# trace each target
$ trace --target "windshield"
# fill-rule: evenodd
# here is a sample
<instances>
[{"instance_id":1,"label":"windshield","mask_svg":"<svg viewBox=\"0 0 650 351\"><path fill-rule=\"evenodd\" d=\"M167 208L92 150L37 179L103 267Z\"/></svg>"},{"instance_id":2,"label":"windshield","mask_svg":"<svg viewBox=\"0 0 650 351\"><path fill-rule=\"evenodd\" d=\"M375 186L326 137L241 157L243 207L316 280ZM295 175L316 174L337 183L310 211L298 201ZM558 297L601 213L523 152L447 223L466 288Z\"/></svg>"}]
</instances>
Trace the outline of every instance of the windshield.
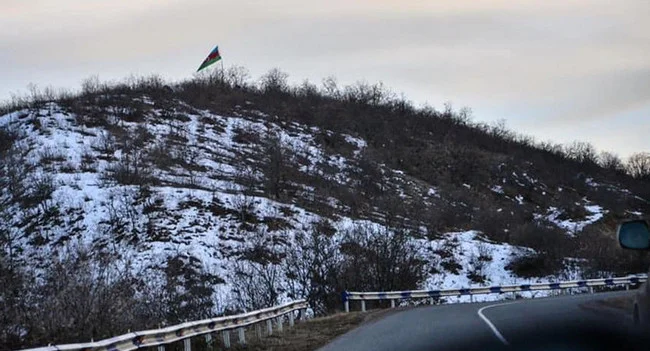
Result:
<instances>
[{"instance_id":1,"label":"windshield","mask_svg":"<svg viewBox=\"0 0 650 351\"><path fill-rule=\"evenodd\" d=\"M0 348L13 350L80 343L69 350L114 346L121 350L137 348L202 349L219 348L314 350L450 349L481 346L498 348L516 345L537 332L604 323L606 331L633 331L650 320L644 284L649 263L647 222L623 237L619 247L616 231L621 222L644 219L650 208L650 83L650 3L643 1L387 1L202 1L27 1L7 0L0 7L0 207Z\"/></svg>"}]
</instances>

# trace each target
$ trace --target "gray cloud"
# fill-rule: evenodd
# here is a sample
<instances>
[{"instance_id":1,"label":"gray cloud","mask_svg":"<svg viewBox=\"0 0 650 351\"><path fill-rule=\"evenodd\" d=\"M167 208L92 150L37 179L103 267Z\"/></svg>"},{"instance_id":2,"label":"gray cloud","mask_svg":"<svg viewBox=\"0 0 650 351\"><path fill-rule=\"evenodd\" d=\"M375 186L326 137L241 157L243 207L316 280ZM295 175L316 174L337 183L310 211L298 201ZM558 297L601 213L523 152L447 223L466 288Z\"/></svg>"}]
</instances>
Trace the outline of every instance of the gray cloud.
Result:
<instances>
[{"instance_id":1,"label":"gray cloud","mask_svg":"<svg viewBox=\"0 0 650 351\"><path fill-rule=\"evenodd\" d=\"M605 125L628 111L650 111L650 21L646 20L650 3L644 0L617 1L591 0L546 1L535 4L507 0L493 1L405 1L373 0L357 1L337 0L309 2L294 0L263 1L141 0L128 2L69 0L57 1L57 7L50 0L10 1L0 13L0 34L0 75L6 78L0 83L0 97L31 82L43 85L76 85L82 77L93 74L113 79L133 73L157 72L171 78L187 77L214 43L220 43L226 63L246 65L255 75L276 66L288 71L296 81L305 78L316 80L333 73L346 83L359 79L381 80L420 102L427 101L439 106L446 100L473 107L478 118L493 119L505 117L524 129L541 123L566 126L593 123ZM637 141L638 149L650 149L650 141ZM553 133L531 129L543 140ZM576 135L576 139L589 139L595 135L593 129L590 134Z\"/></svg>"}]
</instances>

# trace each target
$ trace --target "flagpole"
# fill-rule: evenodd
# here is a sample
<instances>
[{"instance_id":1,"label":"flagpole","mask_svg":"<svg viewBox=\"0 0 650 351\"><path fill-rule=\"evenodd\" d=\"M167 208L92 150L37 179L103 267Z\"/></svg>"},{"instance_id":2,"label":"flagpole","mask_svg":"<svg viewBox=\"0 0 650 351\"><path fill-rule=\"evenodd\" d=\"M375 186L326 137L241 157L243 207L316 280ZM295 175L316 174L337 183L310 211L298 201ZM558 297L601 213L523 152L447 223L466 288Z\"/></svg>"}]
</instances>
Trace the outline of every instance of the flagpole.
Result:
<instances>
[{"instance_id":1,"label":"flagpole","mask_svg":"<svg viewBox=\"0 0 650 351\"><path fill-rule=\"evenodd\" d=\"M221 79L222 83L224 82L224 78L225 74L224 69L223 58L221 58Z\"/></svg>"}]
</instances>

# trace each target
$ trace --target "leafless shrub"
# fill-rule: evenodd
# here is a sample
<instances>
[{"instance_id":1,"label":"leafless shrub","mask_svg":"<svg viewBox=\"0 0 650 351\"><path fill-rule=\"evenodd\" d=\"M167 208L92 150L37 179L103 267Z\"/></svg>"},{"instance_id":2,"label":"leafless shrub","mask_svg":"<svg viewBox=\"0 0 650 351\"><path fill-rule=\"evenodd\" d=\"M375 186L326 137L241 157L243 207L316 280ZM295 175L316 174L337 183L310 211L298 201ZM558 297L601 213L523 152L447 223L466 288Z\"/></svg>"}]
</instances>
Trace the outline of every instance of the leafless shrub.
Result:
<instances>
[{"instance_id":1,"label":"leafless shrub","mask_svg":"<svg viewBox=\"0 0 650 351\"><path fill-rule=\"evenodd\" d=\"M42 165L46 165L50 164L54 162L61 162L67 160L61 149L56 148L48 146L42 149L39 153L40 162Z\"/></svg>"},{"instance_id":2,"label":"leafless shrub","mask_svg":"<svg viewBox=\"0 0 650 351\"><path fill-rule=\"evenodd\" d=\"M358 180L358 189L367 196L375 196L383 194L387 189L387 180L384 175L383 171L375 159L377 156L372 154L365 150L360 155L358 162L358 171L356 177Z\"/></svg>"},{"instance_id":3,"label":"leafless shrub","mask_svg":"<svg viewBox=\"0 0 650 351\"><path fill-rule=\"evenodd\" d=\"M647 271L648 261L649 256L647 252L624 250L618 244L615 237L611 233L611 229L601 224L594 224L586 227L579 235L578 239L580 244L574 254L574 256L586 259L582 267L587 277L601 278L604 274L619 275L634 274Z\"/></svg>"},{"instance_id":4,"label":"leafless shrub","mask_svg":"<svg viewBox=\"0 0 650 351\"><path fill-rule=\"evenodd\" d=\"M256 210L256 204L253 197L244 193L235 195L232 199L233 208L237 214L240 223L244 224L248 229L253 229L257 223Z\"/></svg>"},{"instance_id":5,"label":"leafless shrub","mask_svg":"<svg viewBox=\"0 0 650 351\"><path fill-rule=\"evenodd\" d=\"M287 187L287 179L290 168L290 153L287 146L278 134L270 134L263 142L261 154L265 155L262 165L262 172L264 175L264 186L266 194L275 199L281 199Z\"/></svg>"},{"instance_id":6,"label":"leafless shrub","mask_svg":"<svg viewBox=\"0 0 650 351\"><path fill-rule=\"evenodd\" d=\"M168 169L177 163L170 155L172 154L172 148L170 144L167 140L157 140L153 145L148 151L147 155L147 159L153 164L162 169Z\"/></svg>"},{"instance_id":7,"label":"leafless shrub","mask_svg":"<svg viewBox=\"0 0 650 351\"><path fill-rule=\"evenodd\" d=\"M602 167L609 170L619 172L625 170L625 166L623 162L619 156L611 152L603 151L598 156L598 164Z\"/></svg>"},{"instance_id":8,"label":"leafless shrub","mask_svg":"<svg viewBox=\"0 0 650 351\"><path fill-rule=\"evenodd\" d=\"M30 304L30 314L26 325L28 329L27 340L33 344L66 343L105 338L117 335L140 325L141 321L133 312L140 302L136 297L136 292L139 285L136 279L130 274L128 265L109 254L93 255L87 246L70 247L68 253L61 258L52 259L43 278L43 283L34 290L33 300Z\"/></svg>"},{"instance_id":9,"label":"leafless shrub","mask_svg":"<svg viewBox=\"0 0 650 351\"><path fill-rule=\"evenodd\" d=\"M284 263L289 287L289 293L292 298L306 298L314 312L318 315L324 315L340 308L340 292L347 287L342 286L339 274L341 258L338 245L330 232L331 228L326 220L315 224L312 230L305 233L298 233L295 238L296 249L288 250Z\"/></svg>"},{"instance_id":10,"label":"leafless shrub","mask_svg":"<svg viewBox=\"0 0 650 351\"><path fill-rule=\"evenodd\" d=\"M260 141L260 137L257 132L253 129L251 125L247 125L243 126L235 126L233 141L243 144L254 144Z\"/></svg>"},{"instance_id":11,"label":"leafless shrub","mask_svg":"<svg viewBox=\"0 0 650 351\"><path fill-rule=\"evenodd\" d=\"M116 150L116 142L114 137L106 131L101 131L93 147L97 150L104 154L104 157L108 158L112 158Z\"/></svg>"},{"instance_id":12,"label":"leafless shrub","mask_svg":"<svg viewBox=\"0 0 650 351\"><path fill-rule=\"evenodd\" d=\"M341 251L344 257L341 269L341 279L349 289L359 291L378 291L407 290L417 288L424 278L424 262L420 259L416 247L409 241L408 234L404 232L391 232L375 228L356 226L346 233L341 244Z\"/></svg>"},{"instance_id":13,"label":"leafless shrub","mask_svg":"<svg viewBox=\"0 0 650 351\"><path fill-rule=\"evenodd\" d=\"M81 91L82 95L91 95L99 93L103 91L107 88L106 84L102 83L97 75L93 75L81 81Z\"/></svg>"},{"instance_id":14,"label":"leafless shrub","mask_svg":"<svg viewBox=\"0 0 650 351\"><path fill-rule=\"evenodd\" d=\"M168 259L165 271L165 283L158 295L154 297L155 301L159 301L159 308L157 312L161 313L167 323L177 323L192 320L198 320L212 317L216 314L214 310L215 302L213 295L215 285L224 283L223 279L208 272L200 261L192 256L178 253Z\"/></svg>"},{"instance_id":15,"label":"leafless shrub","mask_svg":"<svg viewBox=\"0 0 650 351\"><path fill-rule=\"evenodd\" d=\"M95 172L97 169L97 162L95 158L95 157L90 149L84 149L84 150L81 155L80 169L84 172Z\"/></svg>"},{"instance_id":16,"label":"leafless shrub","mask_svg":"<svg viewBox=\"0 0 650 351\"><path fill-rule=\"evenodd\" d=\"M309 80L304 80L301 85L296 87L294 91L295 95L306 99L310 99L320 98L320 93L318 87L314 84L308 81Z\"/></svg>"},{"instance_id":17,"label":"leafless shrub","mask_svg":"<svg viewBox=\"0 0 650 351\"><path fill-rule=\"evenodd\" d=\"M0 157L2 157L14 146L15 142L19 139L20 135L19 131L8 126L2 126L0 129Z\"/></svg>"},{"instance_id":18,"label":"leafless shrub","mask_svg":"<svg viewBox=\"0 0 650 351\"><path fill-rule=\"evenodd\" d=\"M513 230L510 242L510 244L532 248L537 252L534 254L521 257L511 263L507 268L512 270L517 274L524 277L541 276L551 275L557 273L563 269L563 258L570 255L575 249L575 241L570 238L565 232L549 223L539 222L524 224Z\"/></svg>"},{"instance_id":19,"label":"leafless shrub","mask_svg":"<svg viewBox=\"0 0 650 351\"><path fill-rule=\"evenodd\" d=\"M324 78L322 82L322 93L326 96L332 98L337 99L340 97L341 93L336 78L332 76L331 76Z\"/></svg>"},{"instance_id":20,"label":"leafless shrub","mask_svg":"<svg viewBox=\"0 0 650 351\"><path fill-rule=\"evenodd\" d=\"M13 264L11 257L7 257L4 245L0 251L0 347L4 349L21 349L24 345L24 335L27 327L25 321L28 315L29 284L31 283L32 277L19 266Z\"/></svg>"},{"instance_id":21,"label":"leafless shrub","mask_svg":"<svg viewBox=\"0 0 650 351\"><path fill-rule=\"evenodd\" d=\"M250 78L250 74L248 70L244 67L240 66L230 66L224 73L224 81L232 88L242 88L247 86Z\"/></svg>"},{"instance_id":22,"label":"leafless shrub","mask_svg":"<svg viewBox=\"0 0 650 351\"><path fill-rule=\"evenodd\" d=\"M135 149L124 150L116 162L107 168L106 177L122 185L141 185L139 186L150 184L153 182L153 178L150 166L146 160L146 155L143 150Z\"/></svg>"},{"instance_id":23,"label":"leafless shrub","mask_svg":"<svg viewBox=\"0 0 650 351\"><path fill-rule=\"evenodd\" d=\"M358 82L355 84L346 86L343 92L343 99L349 102L364 105L379 106L395 99L395 95L382 83L374 84L372 85L366 82Z\"/></svg>"},{"instance_id":24,"label":"leafless shrub","mask_svg":"<svg viewBox=\"0 0 650 351\"><path fill-rule=\"evenodd\" d=\"M283 278L279 266L272 263L260 263L248 261L239 261L235 263L233 271L234 275L232 283L233 290L239 308L244 311L250 311L270 307L278 304L278 299L282 291L281 282Z\"/></svg>"},{"instance_id":25,"label":"leafless shrub","mask_svg":"<svg viewBox=\"0 0 650 351\"><path fill-rule=\"evenodd\" d=\"M36 206L43 212L47 212L50 207L50 202L52 195L56 189L54 178L51 174L34 174L27 180L26 193L21 199L21 203L24 208L30 208Z\"/></svg>"},{"instance_id":26,"label":"leafless shrub","mask_svg":"<svg viewBox=\"0 0 650 351\"><path fill-rule=\"evenodd\" d=\"M486 266L486 262L480 259L478 255L471 254L469 261L469 269L468 278L475 283L480 284L485 284L487 278L484 271Z\"/></svg>"},{"instance_id":27,"label":"leafless shrub","mask_svg":"<svg viewBox=\"0 0 650 351\"><path fill-rule=\"evenodd\" d=\"M478 254L477 259L481 261L488 262L492 260L492 254L489 248L486 244L482 243L480 243L477 247L477 252Z\"/></svg>"},{"instance_id":28,"label":"leafless shrub","mask_svg":"<svg viewBox=\"0 0 650 351\"><path fill-rule=\"evenodd\" d=\"M597 154L595 148L589 143L576 141L566 146L565 147L565 154L568 158L580 163L597 163Z\"/></svg>"},{"instance_id":29,"label":"leafless shrub","mask_svg":"<svg viewBox=\"0 0 650 351\"><path fill-rule=\"evenodd\" d=\"M99 223L103 235L99 239L104 245L113 247L118 243L122 241L135 244L139 242L141 234L144 232L143 224L141 218L141 205L138 204L137 199L138 194L134 188L124 187L126 188L120 188L110 193L106 202L101 204L106 208L108 217Z\"/></svg>"},{"instance_id":30,"label":"leafless shrub","mask_svg":"<svg viewBox=\"0 0 650 351\"><path fill-rule=\"evenodd\" d=\"M260 82L260 87L263 92L267 93L280 93L287 92L289 87L288 84L288 74L284 72L277 68L274 68L261 77Z\"/></svg>"}]
</instances>

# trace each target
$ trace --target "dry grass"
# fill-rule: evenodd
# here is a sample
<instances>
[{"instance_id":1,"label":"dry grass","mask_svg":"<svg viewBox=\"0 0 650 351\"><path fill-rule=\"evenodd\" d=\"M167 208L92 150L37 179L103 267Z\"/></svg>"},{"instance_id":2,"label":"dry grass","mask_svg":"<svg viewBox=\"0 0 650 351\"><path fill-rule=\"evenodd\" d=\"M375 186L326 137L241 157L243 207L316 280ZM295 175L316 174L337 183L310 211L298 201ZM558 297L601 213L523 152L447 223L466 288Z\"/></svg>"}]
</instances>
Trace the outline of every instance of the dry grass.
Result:
<instances>
[{"instance_id":1,"label":"dry grass","mask_svg":"<svg viewBox=\"0 0 650 351\"><path fill-rule=\"evenodd\" d=\"M361 325L375 320L390 312L385 310L378 310L365 313L357 312L345 313L341 313L325 317L313 319L298 323L292 328L288 328L287 324L283 333L279 333L269 336L263 336L262 339L256 339L254 333L247 333L247 337L251 336L247 346L235 345L238 342L233 338L233 348L230 350L245 351L302 351L315 350L330 342L339 336Z\"/></svg>"},{"instance_id":2,"label":"dry grass","mask_svg":"<svg viewBox=\"0 0 650 351\"><path fill-rule=\"evenodd\" d=\"M616 297L594 301L589 302L580 306L584 308L588 309L601 314L612 315L616 315L623 316L631 318L632 315L634 296L630 295L628 296Z\"/></svg>"},{"instance_id":3,"label":"dry grass","mask_svg":"<svg viewBox=\"0 0 650 351\"><path fill-rule=\"evenodd\" d=\"M633 296L626 296L624 297L612 298L599 301L600 304L609 307L616 309L622 310L628 313L632 311L634 298Z\"/></svg>"}]
</instances>

